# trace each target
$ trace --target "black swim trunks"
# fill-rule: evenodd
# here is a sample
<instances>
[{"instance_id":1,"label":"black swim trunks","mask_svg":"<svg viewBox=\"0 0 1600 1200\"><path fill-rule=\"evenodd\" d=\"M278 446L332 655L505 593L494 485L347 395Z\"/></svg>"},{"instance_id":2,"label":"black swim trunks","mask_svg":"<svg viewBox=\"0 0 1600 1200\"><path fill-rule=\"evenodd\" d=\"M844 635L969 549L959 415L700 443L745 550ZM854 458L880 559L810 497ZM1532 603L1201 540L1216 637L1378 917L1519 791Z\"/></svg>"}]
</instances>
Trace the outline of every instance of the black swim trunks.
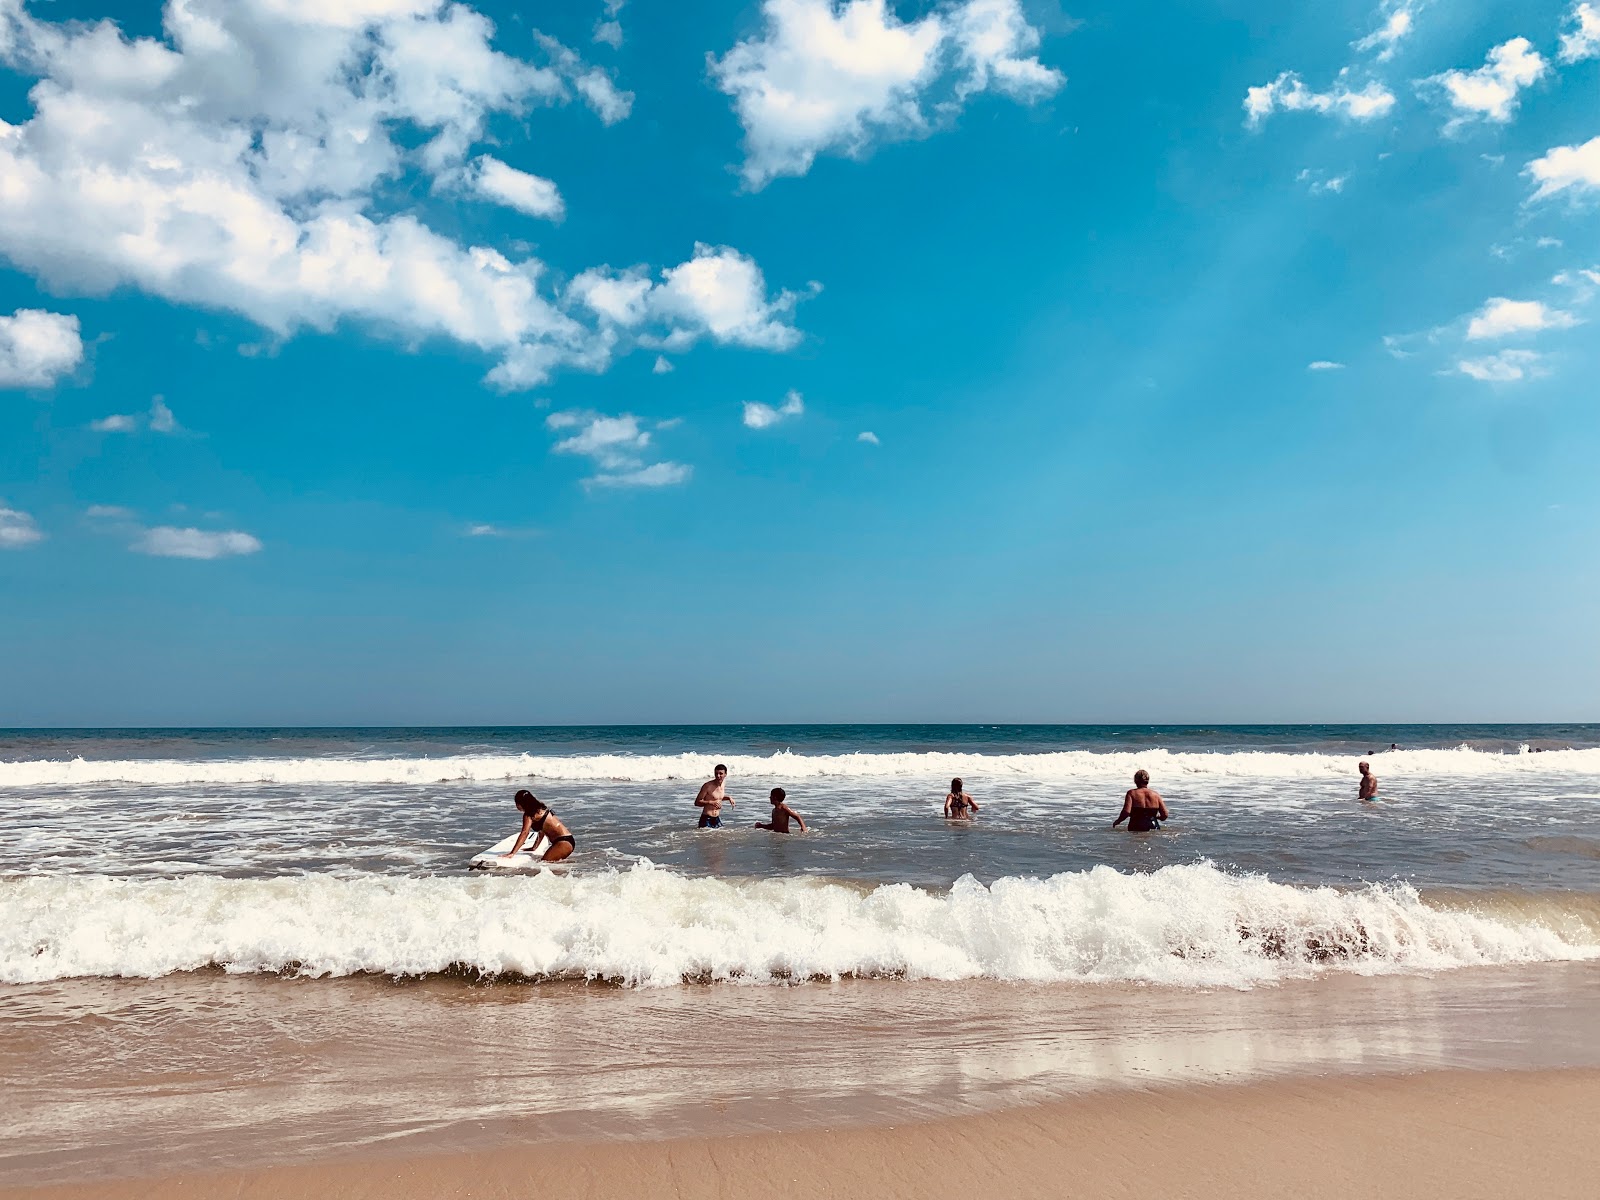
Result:
<instances>
[{"instance_id":1,"label":"black swim trunks","mask_svg":"<svg viewBox=\"0 0 1600 1200\"><path fill-rule=\"evenodd\" d=\"M699 822L699 828L721 828L721 819L720 815L713 816L704 812L702 812Z\"/></svg>"}]
</instances>

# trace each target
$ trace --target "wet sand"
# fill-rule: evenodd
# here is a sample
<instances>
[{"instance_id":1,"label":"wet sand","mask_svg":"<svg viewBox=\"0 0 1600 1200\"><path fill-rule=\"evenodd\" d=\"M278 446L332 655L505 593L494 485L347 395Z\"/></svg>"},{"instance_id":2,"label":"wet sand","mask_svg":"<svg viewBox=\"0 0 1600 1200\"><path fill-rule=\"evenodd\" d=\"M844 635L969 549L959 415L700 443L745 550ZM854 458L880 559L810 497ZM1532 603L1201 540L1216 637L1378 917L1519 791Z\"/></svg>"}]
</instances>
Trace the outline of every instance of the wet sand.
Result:
<instances>
[{"instance_id":1,"label":"wet sand","mask_svg":"<svg viewBox=\"0 0 1600 1200\"><path fill-rule=\"evenodd\" d=\"M1127 1091L984 1115L883 1128L865 1127L732 1137L560 1145L536 1157L526 1148L385 1158L0 1192L10 1200L134 1200L228 1195L253 1200L514 1196L540 1194L683 1200L743 1196L971 1199L1003 1189L1012 1196L1271 1198L1293 1195L1310 1200L1448 1196L1461 1200L1535 1194L1549 1200L1592 1196L1600 1169L1600 1071L1439 1073L1410 1076L1276 1081L1245 1086Z\"/></svg>"},{"instance_id":2,"label":"wet sand","mask_svg":"<svg viewBox=\"0 0 1600 1200\"><path fill-rule=\"evenodd\" d=\"M365 1160L377 1155L497 1154L537 1139L568 1145L870 1129L973 1118L1095 1094L1117 1106L1119 1093L1322 1077L1456 1071L1513 1072L1600 1067L1600 964L1546 964L1396 977L1332 976L1250 991L873 981L781 987L695 986L650 990L574 985L470 985L460 980L296 980L205 972L146 981L83 980L0 988L0 1188ZM1106 1130L1114 1142L1163 1157L1161 1136ZM1566 1114L1550 1146L1582 1140Z\"/></svg>"}]
</instances>

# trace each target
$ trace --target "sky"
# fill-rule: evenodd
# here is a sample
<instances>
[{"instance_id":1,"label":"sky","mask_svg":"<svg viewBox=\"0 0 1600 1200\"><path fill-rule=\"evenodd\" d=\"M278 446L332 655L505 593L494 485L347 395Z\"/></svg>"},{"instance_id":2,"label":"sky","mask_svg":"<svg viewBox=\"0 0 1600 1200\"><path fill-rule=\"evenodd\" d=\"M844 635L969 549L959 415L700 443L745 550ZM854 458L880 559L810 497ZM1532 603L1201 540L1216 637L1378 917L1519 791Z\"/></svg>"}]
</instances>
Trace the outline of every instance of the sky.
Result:
<instances>
[{"instance_id":1,"label":"sky","mask_svg":"<svg viewBox=\"0 0 1600 1200\"><path fill-rule=\"evenodd\" d=\"M399 0L0 0L0 726L932 721L1201 722L1600 720L1600 302L1600 0L1518 3L1058 3L1053 0L774 0L690 5L594 0L539 6Z\"/></svg>"}]
</instances>

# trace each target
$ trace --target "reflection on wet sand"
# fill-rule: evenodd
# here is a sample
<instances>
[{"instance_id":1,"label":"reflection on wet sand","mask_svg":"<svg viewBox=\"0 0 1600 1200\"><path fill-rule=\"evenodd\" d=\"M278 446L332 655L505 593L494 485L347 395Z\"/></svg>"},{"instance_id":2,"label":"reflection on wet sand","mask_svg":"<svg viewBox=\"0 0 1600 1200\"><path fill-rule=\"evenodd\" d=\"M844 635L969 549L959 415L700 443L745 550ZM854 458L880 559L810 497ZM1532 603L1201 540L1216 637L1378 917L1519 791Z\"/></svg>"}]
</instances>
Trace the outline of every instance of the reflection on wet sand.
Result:
<instances>
[{"instance_id":1,"label":"reflection on wet sand","mask_svg":"<svg viewBox=\"0 0 1600 1200\"><path fill-rule=\"evenodd\" d=\"M310 981L201 973L152 981L87 980L0 989L0 1086L8 1097L0 1186L354 1153L401 1139L418 1149L462 1149L530 1138L640 1138L901 1120L988 1110L1101 1088L1252 1080L1276 1075L1600 1064L1600 964L1551 964L1416 977L1336 977L1247 991L857 981L786 988L721 986L629 991L602 986L485 986L444 979L405 983L369 978Z\"/></svg>"}]
</instances>

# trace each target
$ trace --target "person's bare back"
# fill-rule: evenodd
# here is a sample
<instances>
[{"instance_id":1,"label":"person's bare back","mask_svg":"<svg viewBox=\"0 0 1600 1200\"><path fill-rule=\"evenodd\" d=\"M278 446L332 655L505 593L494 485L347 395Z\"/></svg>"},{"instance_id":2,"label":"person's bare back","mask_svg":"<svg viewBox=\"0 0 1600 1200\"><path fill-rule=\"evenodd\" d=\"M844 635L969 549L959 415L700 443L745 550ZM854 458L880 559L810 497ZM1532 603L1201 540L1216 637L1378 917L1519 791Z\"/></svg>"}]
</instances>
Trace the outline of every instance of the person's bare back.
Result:
<instances>
[{"instance_id":1,"label":"person's bare back","mask_svg":"<svg viewBox=\"0 0 1600 1200\"><path fill-rule=\"evenodd\" d=\"M1159 821L1169 820L1169 813L1160 794L1149 787L1149 774L1143 770L1138 770L1134 778L1135 787L1126 791L1120 814L1113 823L1114 829L1127 820L1129 832L1144 832L1160 829Z\"/></svg>"},{"instance_id":2,"label":"person's bare back","mask_svg":"<svg viewBox=\"0 0 1600 1200\"><path fill-rule=\"evenodd\" d=\"M794 821L798 824L800 832L805 833L807 829L805 822L798 813L786 804L786 792L781 788L774 788L769 799L772 805L771 820L767 823L755 823L755 828L786 834L790 832L790 820Z\"/></svg>"}]
</instances>

